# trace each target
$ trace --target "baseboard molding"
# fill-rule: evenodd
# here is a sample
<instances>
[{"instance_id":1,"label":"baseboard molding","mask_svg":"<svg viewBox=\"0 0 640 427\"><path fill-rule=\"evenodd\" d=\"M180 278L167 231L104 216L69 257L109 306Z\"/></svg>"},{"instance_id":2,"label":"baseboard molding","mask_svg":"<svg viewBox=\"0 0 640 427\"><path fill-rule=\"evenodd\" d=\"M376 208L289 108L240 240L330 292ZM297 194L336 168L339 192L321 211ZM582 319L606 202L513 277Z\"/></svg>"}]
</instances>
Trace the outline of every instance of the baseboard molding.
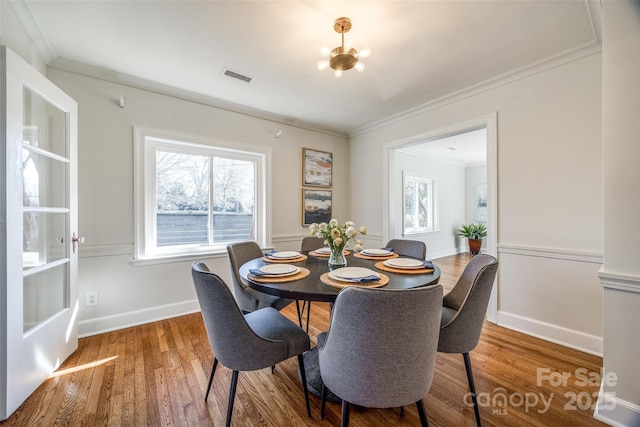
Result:
<instances>
[{"instance_id":1,"label":"baseboard molding","mask_svg":"<svg viewBox=\"0 0 640 427\"><path fill-rule=\"evenodd\" d=\"M80 338L130 327L200 311L200 307L198 301L194 300L150 308L101 317L78 321L78 333Z\"/></svg>"},{"instance_id":2,"label":"baseboard molding","mask_svg":"<svg viewBox=\"0 0 640 427\"><path fill-rule=\"evenodd\" d=\"M598 336L589 334L548 323L502 311L498 311L498 325L539 338L584 352L602 357L603 353L603 338Z\"/></svg>"},{"instance_id":3,"label":"baseboard molding","mask_svg":"<svg viewBox=\"0 0 640 427\"><path fill-rule=\"evenodd\" d=\"M597 403L595 408L593 417L598 420L615 427L619 427L636 426L640 425L640 406L636 404L626 401L603 391L603 384L601 384Z\"/></svg>"}]
</instances>

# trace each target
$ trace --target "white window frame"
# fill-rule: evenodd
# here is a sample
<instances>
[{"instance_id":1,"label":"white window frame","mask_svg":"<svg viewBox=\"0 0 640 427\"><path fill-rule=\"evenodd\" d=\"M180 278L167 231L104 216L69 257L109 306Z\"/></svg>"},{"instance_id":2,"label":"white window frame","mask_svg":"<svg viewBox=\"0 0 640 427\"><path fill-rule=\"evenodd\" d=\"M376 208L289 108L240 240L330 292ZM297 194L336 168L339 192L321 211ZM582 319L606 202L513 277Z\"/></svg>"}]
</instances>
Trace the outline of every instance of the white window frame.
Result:
<instances>
[{"instance_id":1,"label":"white window frame","mask_svg":"<svg viewBox=\"0 0 640 427\"><path fill-rule=\"evenodd\" d=\"M134 134L134 265L142 265L170 261L194 259L203 255L226 255L226 244L194 244L160 247L156 245L156 150L161 149L197 155L212 155L256 162L255 196L254 214L255 218L255 241L264 248L270 240L270 230L267 226L270 222L269 187L268 182L270 178L270 150L263 147L218 140L135 126Z\"/></svg>"},{"instance_id":2,"label":"white window frame","mask_svg":"<svg viewBox=\"0 0 640 427\"><path fill-rule=\"evenodd\" d=\"M402 189L402 235L411 235L435 232L439 231L438 208L438 202L439 198L438 191L439 184L437 178L419 174L403 172ZM416 183L414 184L423 183L429 185L431 192L431 205L428 213L432 218L432 227L414 227L407 230L406 221L405 189L409 181ZM418 224L417 218L414 218L414 224ZM418 211L417 208L418 204L416 199L416 215ZM416 188L415 194L417 198L418 193Z\"/></svg>"}]
</instances>

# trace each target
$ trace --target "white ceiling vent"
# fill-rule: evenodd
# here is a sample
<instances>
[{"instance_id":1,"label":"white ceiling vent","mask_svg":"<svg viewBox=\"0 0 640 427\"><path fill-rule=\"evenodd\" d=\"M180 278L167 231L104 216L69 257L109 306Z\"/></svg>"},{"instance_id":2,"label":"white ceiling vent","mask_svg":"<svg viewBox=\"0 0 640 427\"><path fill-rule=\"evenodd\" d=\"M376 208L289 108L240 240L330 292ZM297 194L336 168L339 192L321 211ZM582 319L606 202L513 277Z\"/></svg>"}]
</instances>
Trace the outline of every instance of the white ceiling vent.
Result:
<instances>
[{"instance_id":1,"label":"white ceiling vent","mask_svg":"<svg viewBox=\"0 0 640 427\"><path fill-rule=\"evenodd\" d=\"M250 83L252 79L252 78L239 73L233 71L225 67L223 70L223 75L242 81L246 83Z\"/></svg>"}]
</instances>

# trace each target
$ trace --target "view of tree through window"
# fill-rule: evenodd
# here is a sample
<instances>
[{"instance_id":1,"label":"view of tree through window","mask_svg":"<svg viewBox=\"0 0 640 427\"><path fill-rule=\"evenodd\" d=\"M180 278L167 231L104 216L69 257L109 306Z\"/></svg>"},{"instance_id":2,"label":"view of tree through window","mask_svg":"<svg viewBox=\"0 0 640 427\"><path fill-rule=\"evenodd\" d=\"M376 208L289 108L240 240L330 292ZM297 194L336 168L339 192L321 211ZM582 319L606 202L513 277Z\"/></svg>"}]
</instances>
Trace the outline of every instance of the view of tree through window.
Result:
<instances>
[{"instance_id":1,"label":"view of tree through window","mask_svg":"<svg viewBox=\"0 0 640 427\"><path fill-rule=\"evenodd\" d=\"M431 231L435 229L434 180L417 177L405 176L404 181L404 233Z\"/></svg>"},{"instance_id":2,"label":"view of tree through window","mask_svg":"<svg viewBox=\"0 0 640 427\"><path fill-rule=\"evenodd\" d=\"M156 196L157 246L196 244L214 244L240 240L253 239L253 232L255 196L255 163L251 161L200 154L188 154L158 149L156 153Z\"/></svg>"}]
</instances>

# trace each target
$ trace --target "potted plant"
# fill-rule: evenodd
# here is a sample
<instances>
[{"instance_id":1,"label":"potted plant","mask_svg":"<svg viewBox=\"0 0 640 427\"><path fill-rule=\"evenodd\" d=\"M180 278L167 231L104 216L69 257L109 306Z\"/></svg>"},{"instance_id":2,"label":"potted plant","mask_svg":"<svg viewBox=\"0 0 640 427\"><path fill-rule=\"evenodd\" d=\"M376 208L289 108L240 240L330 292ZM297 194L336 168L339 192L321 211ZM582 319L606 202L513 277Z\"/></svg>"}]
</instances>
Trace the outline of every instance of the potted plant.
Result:
<instances>
[{"instance_id":1,"label":"potted plant","mask_svg":"<svg viewBox=\"0 0 640 427\"><path fill-rule=\"evenodd\" d=\"M468 243L470 252L473 255L480 253L480 249L482 244L482 240L487 234L487 229L485 224L479 223L471 223L469 224L462 224L457 231L458 236L464 237L468 239Z\"/></svg>"}]
</instances>

